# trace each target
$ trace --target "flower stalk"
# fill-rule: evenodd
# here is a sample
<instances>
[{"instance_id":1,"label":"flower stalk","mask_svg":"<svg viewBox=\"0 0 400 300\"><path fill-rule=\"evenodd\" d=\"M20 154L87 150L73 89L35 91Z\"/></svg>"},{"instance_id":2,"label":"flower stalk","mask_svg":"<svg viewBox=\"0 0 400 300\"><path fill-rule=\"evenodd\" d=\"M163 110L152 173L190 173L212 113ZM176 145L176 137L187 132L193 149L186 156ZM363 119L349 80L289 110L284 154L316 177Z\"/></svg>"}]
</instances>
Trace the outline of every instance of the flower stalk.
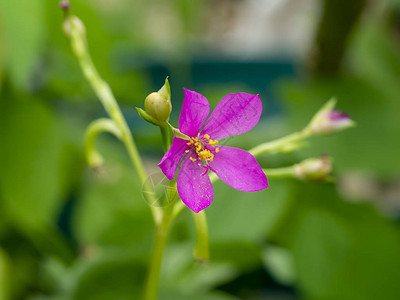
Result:
<instances>
[{"instance_id":1,"label":"flower stalk","mask_svg":"<svg viewBox=\"0 0 400 300\"><path fill-rule=\"evenodd\" d=\"M113 123L118 130L120 140L124 143L131 161L142 184L146 184L147 175L132 135L118 104L109 86L101 77L92 61L88 50L84 25L76 16L70 15L69 11L66 11L64 23L64 29L71 42L72 49L86 78L111 119L108 121ZM153 217L157 224L160 220L160 216L161 212L158 206L150 206L152 211ZM149 203L154 203L158 199L153 199ZM93 144L91 140L88 145ZM107 126L110 126L110 122Z\"/></svg>"},{"instance_id":2,"label":"flower stalk","mask_svg":"<svg viewBox=\"0 0 400 300\"><path fill-rule=\"evenodd\" d=\"M268 154L283 153L291 152L300 148L304 146L304 140L310 137L311 135L310 131L302 130L303 131L296 132L286 136L269 142L263 143L249 150L249 151L253 156L257 156L268 153Z\"/></svg>"},{"instance_id":3,"label":"flower stalk","mask_svg":"<svg viewBox=\"0 0 400 300\"><path fill-rule=\"evenodd\" d=\"M332 167L331 158L326 155L322 155L317 158L312 158L306 159L294 165L287 167L279 168L263 169L264 173L270 178L282 179L285 178L295 178L302 181L313 182L328 182L332 180Z\"/></svg>"},{"instance_id":4,"label":"flower stalk","mask_svg":"<svg viewBox=\"0 0 400 300\"><path fill-rule=\"evenodd\" d=\"M287 167L277 168L263 169L263 170L268 177L269 178L278 179L291 178L295 178L296 176L295 170L294 166L291 166Z\"/></svg>"},{"instance_id":5,"label":"flower stalk","mask_svg":"<svg viewBox=\"0 0 400 300\"><path fill-rule=\"evenodd\" d=\"M169 231L174 218L173 213L173 209L174 205L170 205L165 207L162 215L161 222L157 225L156 230L152 251L148 273L146 280L144 294L144 300L156 300L158 295L158 290L160 273L161 269L162 261L163 254L167 243Z\"/></svg>"},{"instance_id":6,"label":"flower stalk","mask_svg":"<svg viewBox=\"0 0 400 300\"><path fill-rule=\"evenodd\" d=\"M306 143L305 140L313 136L317 136L330 134L339 131L350 128L355 126L355 122L350 119L349 115L336 110L334 110L336 103L336 99L332 98L322 106L318 112L313 117L307 126L300 131L291 134L286 136L269 142L263 143L249 150L252 155L257 156L267 153L271 154L280 153L286 153L291 152L303 147Z\"/></svg>"},{"instance_id":7,"label":"flower stalk","mask_svg":"<svg viewBox=\"0 0 400 300\"><path fill-rule=\"evenodd\" d=\"M163 125L159 127L161 128L160 129L162 140L162 145L164 152L167 152L168 150L171 146L171 137L169 127L168 125Z\"/></svg>"},{"instance_id":8,"label":"flower stalk","mask_svg":"<svg viewBox=\"0 0 400 300\"><path fill-rule=\"evenodd\" d=\"M145 110L137 108L139 114L144 120L160 127L163 148L166 154L159 165L165 174L171 181L166 201L177 198L175 175L182 159L177 177L179 193L183 201L173 201L161 209L154 193L147 194L150 205L156 225L156 229L149 269L147 276L144 293L144 300L157 300L158 288L163 255L172 223L186 205L195 212L193 216L196 229L196 246L193 255L201 261L209 260L209 244L207 220L204 210L214 198L211 183L218 179L217 174L225 182L236 189L249 192L261 190L268 187L266 175L270 178L295 178L306 181L327 181L330 177L331 167L330 160L326 157L306 160L293 166L273 169L261 169L254 157L266 153L291 152L304 146L306 139L312 136L326 134L350 127L354 124L347 115L334 110L335 101L331 100L319 111L304 129L277 140L261 144L250 150L250 154L242 150L230 147L218 146L218 139L244 133L256 125L261 115L262 103L258 95L242 93L228 94L220 103L208 119L209 111L209 103L202 95L185 89L185 99L178 130L167 123L172 109L169 83L167 78L162 88L146 97L144 106ZM130 159L144 188L148 190L147 175L131 132L110 87L101 77L91 59L87 45L85 28L82 22L75 16L70 15L68 1L62 1L61 6L65 12L64 29L70 40L73 51L85 76L110 117L97 120L90 124L86 132L85 150L88 162L91 167L99 167L104 161L95 146L95 141L100 132L108 132L120 139L126 148ZM175 137L171 147L172 132ZM243 105L231 105L240 103Z\"/></svg>"}]
</instances>

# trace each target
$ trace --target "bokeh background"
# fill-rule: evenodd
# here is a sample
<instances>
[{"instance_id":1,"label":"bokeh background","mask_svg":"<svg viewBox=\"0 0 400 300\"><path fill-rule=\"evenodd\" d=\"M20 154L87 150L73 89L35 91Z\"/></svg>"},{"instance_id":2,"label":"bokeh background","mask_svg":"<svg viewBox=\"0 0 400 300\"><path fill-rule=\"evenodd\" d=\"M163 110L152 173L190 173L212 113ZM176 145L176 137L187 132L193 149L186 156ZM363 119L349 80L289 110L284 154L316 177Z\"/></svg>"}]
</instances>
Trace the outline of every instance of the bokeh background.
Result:
<instances>
[{"instance_id":1,"label":"bokeh background","mask_svg":"<svg viewBox=\"0 0 400 300\"><path fill-rule=\"evenodd\" d=\"M205 266L195 262L192 255L195 239L193 220L187 208L175 222L164 258L161 280L160 299L186 299L355 300L400 299L400 71L400 1L393 0L71 0L72 9L85 23L92 57L101 74L113 89L133 132L150 174L158 174L157 164L162 156L159 131L138 117L134 106L142 106L145 96L160 87L167 75L172 86L173 124L177 124L184 87L201 92L214 105L227 93L239 92L260 93L264 105L262 121L250 132L231 140L230 144L245 149L302 128L322 104L334 95L339 99L338 108L349 113L358 124L356 128L331 136L312 139L306 148L293 154L262 156L259 160L264 168L286 166L327 152L334 158L335 184L300 183L294 180L270 181L270 189L249 194L233 190L221 182L215 183L215 202L207 209L212 258ZM106 114L81 72L61 29L63 17L56 0L0 0L0 299L139 299L149 258L154 228L149 209L142 196L141 187L122 146L111 136L101 136L97 145L107 160L102 172L96 173L85 166L83 151L84 131L89 122Z\"/></svg>"}]
</instances>

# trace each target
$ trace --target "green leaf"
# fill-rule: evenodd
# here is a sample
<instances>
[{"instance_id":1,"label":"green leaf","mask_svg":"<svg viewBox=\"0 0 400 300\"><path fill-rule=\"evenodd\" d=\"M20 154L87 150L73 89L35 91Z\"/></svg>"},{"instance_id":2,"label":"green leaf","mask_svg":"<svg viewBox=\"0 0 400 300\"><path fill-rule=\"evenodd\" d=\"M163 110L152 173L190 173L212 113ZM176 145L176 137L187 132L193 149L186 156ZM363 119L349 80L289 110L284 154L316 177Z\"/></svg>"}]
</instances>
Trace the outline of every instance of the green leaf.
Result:
<instances>
[{"instance_id":1,"label":"green leaf","mask_svg":"<svg viewBox=\"0 0 400 300\"><path fill-rule=\"evenodd\" d=\"M15 227L29 237L36 247L45 253L57 256L65 261L70 261L73 255L65 237L60 233L55 224L65 200L81 175L83 158L65 130L63 123L55 119L49 109L37 100L33 101L29 99L23 101L17 98L10 100L4 97L0 105L0 138L1 142L0 153L0 194L2 210L8 224Z\"/></svg>"},{"instance_id":2,"label":"green leaf","mask_svg":"<svg viewBox=\"0 0 400 300\"><path fill-rule=\"evenodd\" d=\"M7 212L9 218L18 225L31 229L40 228L45 224L54 222L63 203L63 199L75 178L79 178L80 165L82 161L71 141L67 139L61 123L56 120L48 109L37 101L20 101L16 98L11 101L4 99L0 105L0 138L1 142L0 153L0 163L1 167L0 179L1 195L3 199L3 207Z\"/></svg>"},{"instance_id":3,"label":"green leaf","mask_svg":"<svg viewBox=\"0 0 400 300\"><path fill-rule=\"evenodd\" d=\"M215 193L214 202L207 210L207 215L210 231L210 239L211 243L219 243L237 241L254 243L262 240L272 231L275 224L278 220L284 208L287 194L287 183L283 181L269 180L269 188L260 192L250 193L241 192L234 189L219 181L214 184Z\"/></svg>"},{"instance_id":4,"label":"green leaf","mask_svg":"<svg viewBox=\"0 0 400 300\"><path fill-rule=\"evenodd\" d=\"M5 27L5 33L7 60L6 60L13 84L18 88L24 90L31 88L34 70L38 65L40 56L43 49L44 41L46 36L45 17L44 10L45 1L38 1L12 0L14 1L0 0L0 15Z\"/></svg>"},{"instance_id":5,"label":"green leaf","mask_svg":"<svg viewBox=\"0 0 400 300\"><path fill-rule=\"evenodd\" d=\"M142 192L142 188L128 161L119 161L121 153L120 149L103 142L105 137L100 136L98 144L106 162L100 176L92 176L85 187L82 197L76 207L76 212L73 217L73 229L79 241L82 245L93 244L105 246L134 247L136 252L148 255L151 244L154 228L149 207L145 201Z\"/></svg>"},{"instance_id":6,"label":"green leaf","mask_svg":"<svg viewBox=\"0 0 400 300\"><path fill-rule=\"evenodd\" d=\"M193 245L190 243L170 243L165 253L160 281L160 289L161 293L165 292L174 291L181 293L192 295L209 291L213 288L234 278L239 274L238 268L229 262L220 260L218 261L211 260L204 264L194 263L193 254Z\"/></svg>"},{"instance_id":7,"label":"green leaf","mask_svg":"<svg viewBox=\"0 0 400 300\"><path fill-rule=\"evenodd\" d=\"M72 299L82 300L89 299L109 300L110 299L139 299L142 291L143 279L143 275L145 272L144 266L133 260L124 252L113 251L113 253L109 253L99 258L90 265L74 280L78 279L76 282L76 287L73 292Z\"/></svg>"},{"instance_id":8,"label":"green leaf","mask_svg":"<svg viewBox=\"0 0 400 300\"><path fill-rule=\"evenodd\" d=\"M400 299L397 279L400 275L400 243L398 226L393 222L382 217L369 205L352 204L344 202L339 198L332 186L324 185L303 185L297 184L293 192L293 196L296 201L291 214L287 219L286 230L279 232L287 241L294 258L299 288L304 294L312 299L338 299L347 300Z\"/></svg>"},{"instance_id":9,"label":"green leaf","mask_svg":"<svg viewBox=\"0 0 400 300\"><path fill-rule=\"evenodd\" d=\"M268 270L274 277L276 279L283 284L290 285L295 283L296 274L294 266L294 261L293 256L291 252L284 248L277 247L273 246L267 246L263 251L263 260L265 265Z\"/></svg>"},{"instance_id":10,"label":"green leaf","mask_svg":"<svg viewBox=\"0 0 400 300\"><path fill-rule=\"evenodd\" d=\"M9 288L10 282L9 284L10 272L10 262L8 257L6 253L0 248L0 300L5 300L10 299L10 293Z\"/></svg>"}]
</instances>

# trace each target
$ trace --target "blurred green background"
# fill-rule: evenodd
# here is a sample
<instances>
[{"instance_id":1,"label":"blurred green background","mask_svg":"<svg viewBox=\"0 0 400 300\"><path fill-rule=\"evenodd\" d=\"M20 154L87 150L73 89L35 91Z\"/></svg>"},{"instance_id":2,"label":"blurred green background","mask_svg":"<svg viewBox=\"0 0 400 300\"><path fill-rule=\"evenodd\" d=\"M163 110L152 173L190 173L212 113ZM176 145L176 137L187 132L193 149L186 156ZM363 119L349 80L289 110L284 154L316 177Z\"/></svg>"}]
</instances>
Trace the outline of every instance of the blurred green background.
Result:
<instances>
[{"instance_id":1,"label":"blurred green background","mask_svg":"<svg viewBox=\"0 0 400 300\"><path fill-rule=\"evenodd\" d=\"M184 87L195 90L205 95L213 106L227 93L240 92L259 93L264 103L263 118L253 131L230 140L230 144L245 149L302 128L322 104L332 96L339 98L338 108L349 113L358 124L356 128L332 136L312 139L309 146L294 154L259 157L264 168L290 165L308 157L329 153L334 159L336 184L317 184L270 180L270 188L261 192L248 194L234 190L220 182L216 183L214 203L207 209L211 247L211 261L201 266L192 259L195 236L193 221L187 208L175 222L164 258L161 279L160 299L277 299L337 300L400 299L400 117L400 1L394 0L114 0L74 0L71 8L85 23L92 57L102 76L111 85L129 123L150 174L158 173L157 164L162 156L158 129L142 121L136 114L135 106L142 106L146 95L158 89L168 74L172 86L173 124L177 125ZM111 136L103 135L97 143L106 160L103 172L99 175L85 166L83 152L84 131L89 122L106 114L81 73L62 31L63 17L56 0L0 0L0 299L139 299L149 258L154 228L149 210L142 197L141 188L122 146Z\"/></svg>"}]
</instances>

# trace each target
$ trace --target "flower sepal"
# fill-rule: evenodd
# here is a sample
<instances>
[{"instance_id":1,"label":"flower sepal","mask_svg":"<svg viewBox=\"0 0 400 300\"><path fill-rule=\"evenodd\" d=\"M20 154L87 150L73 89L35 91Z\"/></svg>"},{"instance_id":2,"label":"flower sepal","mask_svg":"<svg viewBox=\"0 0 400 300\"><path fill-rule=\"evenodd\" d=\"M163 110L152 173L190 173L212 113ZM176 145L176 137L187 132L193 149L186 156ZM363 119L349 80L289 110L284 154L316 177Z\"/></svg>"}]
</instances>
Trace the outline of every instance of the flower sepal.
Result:
<instances>
[{"instance_id":1,"label":"flower sepal","mask_svg":"<svg viewBox=\"0 0 400 300\"><path fill-rule=\"evenodd\" d=\"M160 122L159 122L148 114L142 109L138 107L136 107L136 109L140 117L147 122L157 126L160 126L165 125Z\"/></svg>"},{"instance_id":2,"label":"flower sepal","mask_svg":"<svg viewBox=\"0 0 400 300\"><path fill-rule=\"evenodd\" d=\"M191 139L191 138L183 133L177 128L173 127L172 125L168 123L168 124L170 127L175 137L181 138L181 139L190 141Z\"/></svg>"}]
</instances>

